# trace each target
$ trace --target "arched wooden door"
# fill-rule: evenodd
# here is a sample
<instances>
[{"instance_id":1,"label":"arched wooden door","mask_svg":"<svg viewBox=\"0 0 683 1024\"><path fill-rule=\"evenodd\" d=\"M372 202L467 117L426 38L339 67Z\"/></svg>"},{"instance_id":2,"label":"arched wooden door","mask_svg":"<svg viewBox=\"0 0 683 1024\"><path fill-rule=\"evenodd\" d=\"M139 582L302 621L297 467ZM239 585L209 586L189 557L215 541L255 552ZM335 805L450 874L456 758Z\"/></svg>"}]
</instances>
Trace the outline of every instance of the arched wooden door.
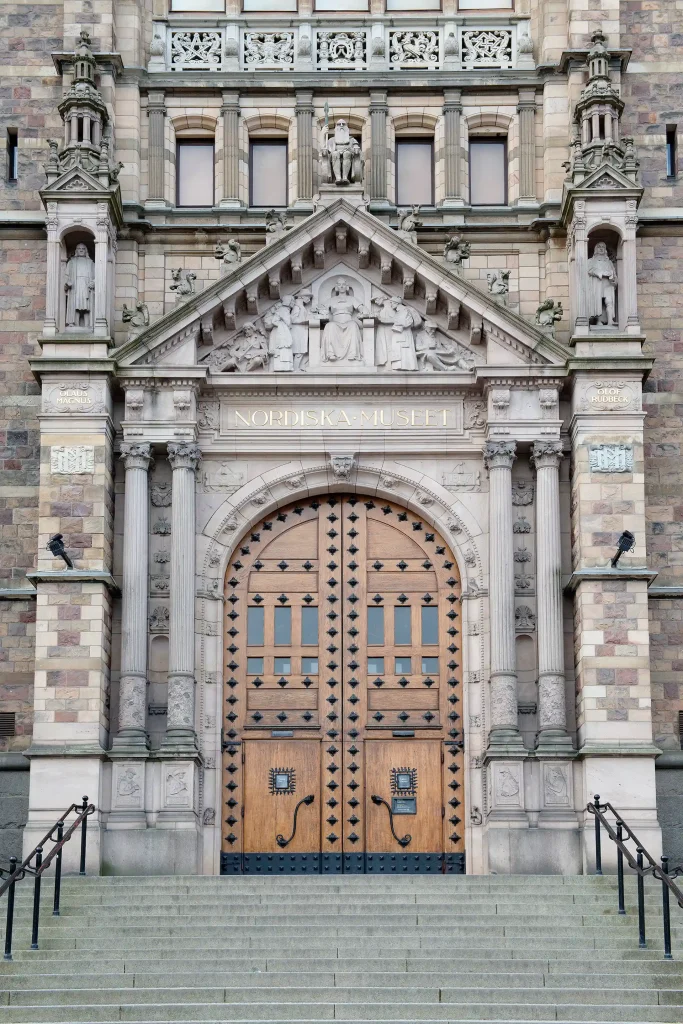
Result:
<instances>
[{"instance_id":1,"label":"arched wooden door","mask_svg":"<svg viewBox=\"0 0 683 1024\"><path fill-rule=\"evenodd\" d=\"M454 557L443 539L419 517L390 502L344 494L301 500L267 517L238 544L226 574L223 749L222 873L457 872L464 871L463 742L460 657L460 583Z\"/></svg>"}]
</instances>

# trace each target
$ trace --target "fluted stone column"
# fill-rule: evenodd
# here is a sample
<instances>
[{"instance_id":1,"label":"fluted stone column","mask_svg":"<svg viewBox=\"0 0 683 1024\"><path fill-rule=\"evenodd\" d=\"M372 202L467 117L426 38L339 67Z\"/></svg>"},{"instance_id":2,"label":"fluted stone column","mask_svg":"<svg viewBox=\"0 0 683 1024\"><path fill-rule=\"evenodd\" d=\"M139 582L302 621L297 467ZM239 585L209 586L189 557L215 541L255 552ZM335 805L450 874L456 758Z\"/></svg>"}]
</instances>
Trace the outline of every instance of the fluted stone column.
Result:
<instances>
[{"instance_id":1,"label":"fluted stone column","mask_svg":"<svg viewBox=\"0 0 683 1024\"><path fill-rule=\"evenodd\" d=\"M295 205L311 206L313 193L313 119L314 111L312 91L302 91L296 93L297 149L297 199Z\"/></svg>"},{"instance_id":2,"label":"fluted stone column","mask_svg":"<svg viewBox=\"0 0 683 1024\"><path fill-rule=\"evenodd\" d=\"M165 118L166 114L165 103L165 96L163 91L149 91L148 98L148 192L147 204L154 206L165 206Z\"/></svg>"},{"instance_id":3,"label":"fluted stone column","mask_svg":"<svg viewBox=\"0 0 683 1024\"><path fill-rule=\"evenodd\" d=\"M239 208L241 204L239 195L239 120L240 116L239 93L232 91L224 91L222 95L222 104L221 111L223 119L223 197L220 203L220 207Z\"/></svg>"},{"instance_id":4,"label":"fluted stone column","mask_svg":"<svg viewBox=\"0 0 683 1024\"><path fill-rule=\"evenodd\" d=\"M148 471L152 460L150 443L122 443L121 454L125 469L123 559L121 645L121 673L119 691L118 733L113 742L113 747L138 747L146 750L148 745L146 730L147 674L147 615L149 516Z\"/></svg>"},{"instance_id":5,"label":"fluted stone column","mask_svg":"<svg viewBox=\"0 0 683 1024\"><path fill-rule=\"evenodd\" d=\"M200 449L192 443L168 443L168 456L172 471L172 510L170 588L169 647L167 731L163 746L165 750L187 753L194 751L196 746L194 722L195 652L195 482L196 470L201 459Z\"/></svg>"},{"instance_id":6,"label":"fluted stone column","mask_svg":"<svg viewBox=\"0 0 683 1024\"><path fill-rule=\"evenodd\" d=\"M460 120L462 112L461 90L446 90L444 94L444 104L443 108L444 126L445 195L443 205L447 207L464 205L461 189L461 167Z\"/></svg>"},{"instance_id":7,"label":"fluted stone column","mask_svg":"<svg viewBox=\"0 0 683 1024\"><path fill-rule=\"evenodd\" d=\"M572 747L566 727L561 568L561 542L559 488L559 465L563 455L561 440L534 441L531 458L536 467L537 511L536 543L537 547L537 627L539 674L538 691L539 719L539 748L550 746Z\"/></svg>"},{"instance_id":8,"label":"fluted stone column","mask_svg":"<svg viewBox=\"0 0 683 1024\"><path fill-rule=\"evenodd\" d=\"M535 118L536 114L535 89L520 89L517 110L519 117L519 195L518 200L520 204L532 205L536 203L535 158Z\"/></svg>"},{"instance_id":9,"label":"fluted stone column","mask_svg":"<svg viewBox=\"0 0 683 1024\"><path fill-rule=\"evenodd\" d=\"M514 441L487 441L484 450L484 461L489 471L489 529L490 545L489 568L490 646L490 717L489 748L498 747L508 751L512 748L523 750L518 723L515 629L514 576L511 467L515 458L516 445Z\"/></svg>"},{"instance_id":10,"label":"fluted stone column","mask_svg":"<svg viewBox=\"0 0 683 1024\"><path fill-rule=\"evenodd\" d=\"M371 165L369 187L370 200L372 204L388 205L387 188L387 127L388 105L386 92L371 92L370 97L369 109L371 121Z\"/></svg>"}]
</instances>

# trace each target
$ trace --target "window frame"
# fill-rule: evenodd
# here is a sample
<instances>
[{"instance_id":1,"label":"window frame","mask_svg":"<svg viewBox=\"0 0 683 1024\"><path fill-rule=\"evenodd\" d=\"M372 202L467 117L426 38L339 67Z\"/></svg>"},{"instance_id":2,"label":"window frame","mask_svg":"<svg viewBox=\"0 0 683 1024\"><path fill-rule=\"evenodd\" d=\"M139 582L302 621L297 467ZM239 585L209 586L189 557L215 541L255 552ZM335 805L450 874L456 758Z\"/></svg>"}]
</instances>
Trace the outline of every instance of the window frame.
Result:
<instances>
[{"instance_id":1,"label":"window frame","mask_svg":"<svg viewBox=\"0 0 683 1024\"><path fill-rule=\"evenodd\" d=\"M176 137L175 186L175 192L176 208L181 209L211 209L215 207L216 167L216 153L215 136L207 136L201 137ZM212 175L211 202L207 204L199 204L185 205L180 203L180 186L181 182L179 153L181 147L198 146L210 146L213 154L212 165Z\"/></svg>"},{"instance_id":2,"label":"window frame","mask_svg":"<svg viewBox=\"0 0 683 1024\"><path fill-rule=\"evenodd\" d=\"M286 210L289 205L289 138L282 136L249 136L249 181L248 185L249 197L249 208L264 210L272 209L281 210ZM271 203L255 206L253 202L254 173L253 162L254 145L277 143L284 147L286 175L285 180L285 205L278 205Z\"/></svg>"},{"instance_id":3,"label":"window frame","mask_svg":"<svg viewBox=\"0 0 683 1024\"><path fill-rule=\"evenodd\" d=\"M18 182L19 172L18 161L19 154L18 150L19 134L18 128L12 127L8 127L6 133L6 148L7 152L6 173L6 180L8 184L15 184Z\"/></svg>"},{"instance_id":4,"label":"window frame","mask_svg":"<svg viewBox=\"0 0 683 1024\"><path fill-rule=\"evenodd\" d=\"M507 134L495 135L475 135L468 135L468 171L469 205L479 208L492 207L509 207L509 167L508 138ZM504 203L472 203L472 163L471 159L472 143L491 145L492 144L498 144L503 143L503 181Z\"/></svg>"},{"instance_id":5,"label":"window frame","mask_svg":"<svg viewBox=\"0 0 683 1024\"><path fill-rule=\"evenodd\" d=\"M435 206L435 154L434 135L398 135L395 139L394 164L395 170L395 190L396 206L401 208L418 205L415 201L406 201L404 202L399 200L399 149L402 143L412 144L419 143L430 146L431 154L430 166L431 166L431 203L419 203L420 207L431 207Z\"/></svg>"}]
</instances>

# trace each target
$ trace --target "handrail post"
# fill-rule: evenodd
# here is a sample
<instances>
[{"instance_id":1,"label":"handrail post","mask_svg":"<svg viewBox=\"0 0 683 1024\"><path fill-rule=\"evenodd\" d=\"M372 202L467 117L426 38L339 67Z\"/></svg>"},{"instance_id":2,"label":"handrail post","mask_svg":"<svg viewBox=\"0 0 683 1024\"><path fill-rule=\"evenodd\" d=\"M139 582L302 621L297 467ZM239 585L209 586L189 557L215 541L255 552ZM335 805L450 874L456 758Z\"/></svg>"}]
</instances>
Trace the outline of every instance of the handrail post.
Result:
<instances>
[{"instance_id":1,"label":"handrail post","mask_svg":"<svg viewBox=\"0 0 683 1024\"><path fill-rule=\"evenodd\" d=\"M40 869L42 862L42 847L38 846L36 850L34 892L32 931L31 949L36 950L39 948L38 943L39 919L40 909L40 897L42 877L40 873Z\"/></svg>"},{"instance_id":2,"label":"handrail post","mask_svg":"<svg viewBox=\"0 0 683 1024\"><path fill-rule=\"evenodd\" d=\"M618 912L621 916L625 914L624 877L623 854L620 844L623 840L623 831L621 821L617 821L617 863L618 885L618 902L619 900Z\"/></svg>"},{"instance_id":3,"label":"handrail post","mask_svg":"<svg viewBox=\"0 0 683 1024\"><path fill-rule=\"evenodd\" d=\"M53 912L53 916L60 916L61 877L62 861L62 848L59 848L57 853L55 867L54 891ZM63 821L57 822L57 843L61 843L63 836Z\"/></svg>"},{"instance_id":4,"label":"handrail post","mask_svg":"<svg viewBox=\"0 0 683 1024\"><path fill-rule=\"evenodd\" d=\"M87 832L87 815L83 817L81 825L81 838L80 865L79 874L83 877L86 873L86 854ZM88 795L83 796L83 814L87 810L88 804Z\"/></svg>"},{"instance_id":5,"label":"handrail post","mask_svg":"<svg viewBox=\"0 0 683 1024\"><path fill-rule=\"evenodd\" d=\"M637 849L637 864L638 874L637 881L638 905L639 948L646 949L645 920L644 889L643 867L644 869L643 851L639 846Z\"/></svg>"},{"instance_id":6,"label":"handrail post","mask_svg":"<svg viewBox=\"0 0 683 1024\"><path fill-rule=\"evenodd\" d=\"M595 816L595 844L596 874L602 876L601 847L600 820L598 812ZM600 810L599 795L594 795L594 805L597 812Z\"/></svg>"},{"instance_id":7,"label":"handrail post","mask_svg":"<svg viewBox=\"0 0 683 1024\"><path fill-rule=\"evenodd\" d=\"M14 913L15 891L17 868L17 858L13 856L10 859L10 882L7 893L8 897L4 954L4 960L8 961L12 961L12 944Z\"/></svg>"},{"instance_id":8,"label":"handrail post","mask_svg":"<svg viewBox=\"0 0 683 1024\"><path fill-rule=\"evenodd\" d=\"M668 857L664 856L661 858L662 868L662 897L663 919L664 945L664 959L671 960L673 959L671 951L671 933L670 914L669 889L667 884L668 868Z\"/></svg>"}]
</instances>

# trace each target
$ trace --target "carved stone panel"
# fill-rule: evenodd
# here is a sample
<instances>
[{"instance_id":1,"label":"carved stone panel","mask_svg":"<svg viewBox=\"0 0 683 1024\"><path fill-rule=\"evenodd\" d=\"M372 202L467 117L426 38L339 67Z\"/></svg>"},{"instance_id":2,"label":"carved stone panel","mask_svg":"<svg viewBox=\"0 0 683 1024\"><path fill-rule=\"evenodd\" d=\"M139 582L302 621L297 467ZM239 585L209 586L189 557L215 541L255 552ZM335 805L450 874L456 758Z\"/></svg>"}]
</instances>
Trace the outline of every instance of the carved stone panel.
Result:
<instances>
[{"instance_id":1,"label":"carved stone panel","mask_svg":"<svg viewBox=\"0 0 683 1024\"><path fill-rule=\"evenodd\" d=\"M571 808L573 803L572 794L572 775L570 763L546 762L542 765L543 791L543 803L545 808Z\"/></svg>"},{"instance_id":2,"label":"carved stone panel","mask_svg":"<svg viewBox=\"0 0 683 1024\"><path fill-rule=\"evenodd\" d=\"M76 446L52 446L50 450L50 464L51 472L55 474L94 474L94 447L87 445L78 445Z\"/></svg>"},{"instance_id":3,"label":"carved stone panel","mask_svg":"<svg viewBox=\"0 0 683 1024\"><path fill-rule=\"evenodd\" d=\"M633 469L633 449L631 445L616 443L618 444L609 444L591 445L589 452L589 463L590 471L594 473L631 473Z\"/></svg>"},{"instance_id":4,"label":"carved stone panel","mask_svg":"<svg viewBox=\"0 0 683 1024\"><path fill-rule=\"evenodd\" d=\"M144 765L139 762L129 762L115 761L113 768L113 809L139 809L143 808L144 786Z\"/></svg>"},{"instance_id":5,"label":"carved stone panel","mask_svg":"<svg viewBox=\"0 0 683 1024\"><path fill-rule=\"evenodd\" d=\"M503 763L495 762L490 765L492 800L494 809L502 808L523 809L523 802L522 765L518 762Z\"/></svg>"},{"instance_id":6,"label":"carved stone panel","mask_svg":"<svg viewBox=\"0 0 683 1024\"><path fill-rule=\"evenodd\" d=\"M174 762L163 766L163 807L169 809L191 809L193 805L193 766L191 762Z\"/></svg>"}]
</instances>

